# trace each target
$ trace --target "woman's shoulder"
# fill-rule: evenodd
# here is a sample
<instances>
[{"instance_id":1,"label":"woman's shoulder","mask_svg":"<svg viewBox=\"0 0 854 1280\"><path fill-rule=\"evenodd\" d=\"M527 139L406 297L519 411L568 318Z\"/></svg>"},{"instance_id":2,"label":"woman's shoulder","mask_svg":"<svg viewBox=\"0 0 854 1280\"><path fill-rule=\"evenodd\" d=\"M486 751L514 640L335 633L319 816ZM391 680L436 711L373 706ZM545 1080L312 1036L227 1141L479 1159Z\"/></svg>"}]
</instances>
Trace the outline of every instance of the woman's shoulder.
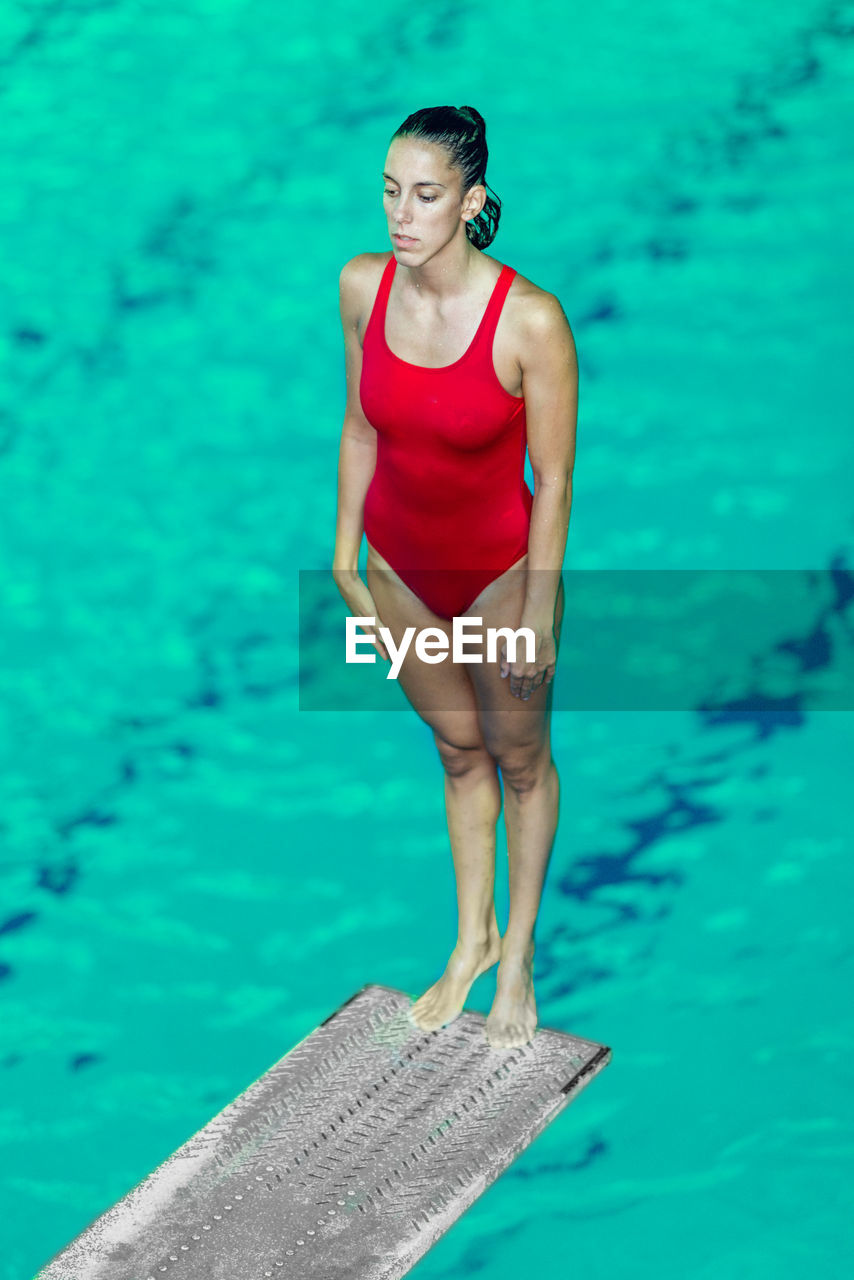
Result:
<instances>
[{"instance_id":1,"label":"woman's shoulder","mask_svg":"<svg viewBox=\"0 0 854 1280\"><path fill-rule=\"evenodd\" d=\"M560 304L556 296L552 293L538 285L508 263L515 272L507 295L508 303L511 299L520 304L520 308L527 312L547 312ZM497 265L501 265L500 260L495 260Z\"/></svg>"},{"instance_id":2,"label":"woman's shoulder","mask_svg":"<svg viewBox=\"0 0 854 1280\"><path fill-rule=\"evenodd\" d=\"M346 262L340 270L339 279L339 290L342 313L349 317L353 323L357 323L368 301L375 296L383 270L393 255L393 251L373 252L368 251L357 254Z\"/></svg>"},{"instance_id":3,"label":"woman's shoulder","mask_svg":"<svg viewBox=\"0 0 854 1280\"><path fill-rule=\"evenodd\" d=\"M361 283L373 279L381 273L393 255L393 251L374 252L369 251L359 253L345 262L340 271L339 279L342 287L357 286Z\"/></svg>"},{"instance_id":4,"label":"woman's shoulder","mask_svg":"<svg viewBox=\"0 0 854 1280\"><path fill-rule=\"evenodd\" d=\"M567 330L568 322L560 300L555 294L539 286L517 270L507 294L506 305L511 312L514 325L532 341L542 340L558 330Z\"/></svg>"}]
</instances>

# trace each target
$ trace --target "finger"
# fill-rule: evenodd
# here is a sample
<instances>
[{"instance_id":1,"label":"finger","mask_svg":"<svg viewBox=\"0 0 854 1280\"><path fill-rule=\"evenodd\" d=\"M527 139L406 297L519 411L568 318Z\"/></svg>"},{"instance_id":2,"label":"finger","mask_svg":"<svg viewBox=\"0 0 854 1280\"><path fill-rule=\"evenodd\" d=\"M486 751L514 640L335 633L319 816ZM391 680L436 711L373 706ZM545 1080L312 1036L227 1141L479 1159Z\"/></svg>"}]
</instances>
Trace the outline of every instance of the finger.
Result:
<instances>
[{"instance_id":1,"label":"finger","mask_svg":"<svg viewBox=\"0 0 854 1280\"><path fill-rule=\"evenodd\" d=\"M531 697L532 693L539 689L543 682L543 672L538 672L524 678L525 679L522 697L524 701Z\"/></svg>"},{"instance_id":2,"label":"finger","mask_svg":"<svg viewBox=\"0 0 854 1280\"><path fill-rule=\"evenodd\" d=\"M524 700L530 693L530 678L521 674L511 678L511 693Z\"/></svg>"},{"instance_id":3,"label":"finger","mask_svg":"<svg viewBox=\"0 0 854 1280\"><path fill-rule=\"evenodd\" d=\"M381 638L378 629L376 633L377 648L384 660L390 662L390 659L387 647ZM381 618L377 617L377 628L382 627L384 624Z\"/></svg>"},{"instance_id":4,"label":"finger","mask_svg":"<svg viewBox=\"0 0 854 1280\"><path fill-rule=\"evenodd\" d=\"M370 638L377 651L385 661L390 661L389 656L385 645L377 632L367 627L360 627L359 629Z\"/></svg>"}]
</instances>

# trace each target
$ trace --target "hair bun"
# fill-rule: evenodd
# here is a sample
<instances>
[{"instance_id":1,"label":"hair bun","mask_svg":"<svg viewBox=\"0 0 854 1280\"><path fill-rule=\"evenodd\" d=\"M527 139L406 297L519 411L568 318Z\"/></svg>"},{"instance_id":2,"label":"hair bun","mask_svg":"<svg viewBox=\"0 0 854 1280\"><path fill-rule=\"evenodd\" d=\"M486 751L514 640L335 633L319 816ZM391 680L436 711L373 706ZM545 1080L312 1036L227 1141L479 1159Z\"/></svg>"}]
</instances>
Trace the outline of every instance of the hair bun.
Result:
<instances>
[{"instance_id":1,"label":"hair bun","mask_svg":"<svg viewBox=\"0 0 854 1280\"><path fill-rule=\"evenodd\" d=\"M470 106L462 106L457 109L468 114L472 121L481 131L485 132L485 122L483 117L476 109Z\"/></svg>"}]
</instances>

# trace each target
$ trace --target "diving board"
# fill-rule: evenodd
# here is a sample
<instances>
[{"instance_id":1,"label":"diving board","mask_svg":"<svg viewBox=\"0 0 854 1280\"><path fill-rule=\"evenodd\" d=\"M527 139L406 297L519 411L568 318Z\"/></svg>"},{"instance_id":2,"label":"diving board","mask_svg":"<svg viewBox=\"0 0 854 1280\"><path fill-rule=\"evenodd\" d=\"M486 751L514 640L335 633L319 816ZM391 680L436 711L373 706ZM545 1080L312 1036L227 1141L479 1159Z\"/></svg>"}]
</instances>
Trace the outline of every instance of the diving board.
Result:
<instances>
[{"instance_id":1,"label":"diving board","mask_svg":"<svg viewBox=\"0 0 854 1280\"><path fill-rule=\"evenodd\" d=\"M265 1280L399 1280L479 1196L612 1058L609 1046L539 1027L529 1045L494 1050L485 1038L485 1016L468 1009L440 1031L422 1032L407 1017L412 997L394 988L367 984L50 1261L33 1280Z\"/></svg>"}]
</instances>

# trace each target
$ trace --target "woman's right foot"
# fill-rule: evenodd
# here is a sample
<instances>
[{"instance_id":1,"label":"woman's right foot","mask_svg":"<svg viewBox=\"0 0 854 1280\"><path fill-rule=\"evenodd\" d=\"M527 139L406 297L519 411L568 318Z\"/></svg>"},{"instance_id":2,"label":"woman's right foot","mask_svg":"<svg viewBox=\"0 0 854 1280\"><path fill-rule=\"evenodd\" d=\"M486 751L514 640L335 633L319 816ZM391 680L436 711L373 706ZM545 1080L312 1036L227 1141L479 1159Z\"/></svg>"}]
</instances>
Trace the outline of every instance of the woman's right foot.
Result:
<instances>
[{"instance_id":1,"label":"woman's right foot","mask_svg":"<svg viewBox=\"0 0 854 1280\"><path fill-rule=\"evenodd\" d=\"M497 963L501 955L501 937L497 930L486 942L467 945L458 943L451 954L444 973L423 995L409 1007L408 1016L421 1030L429 1031L435 1030L453 1021L462 1011L471 987L478 976Z\"/></svg>"}]
</instances>

